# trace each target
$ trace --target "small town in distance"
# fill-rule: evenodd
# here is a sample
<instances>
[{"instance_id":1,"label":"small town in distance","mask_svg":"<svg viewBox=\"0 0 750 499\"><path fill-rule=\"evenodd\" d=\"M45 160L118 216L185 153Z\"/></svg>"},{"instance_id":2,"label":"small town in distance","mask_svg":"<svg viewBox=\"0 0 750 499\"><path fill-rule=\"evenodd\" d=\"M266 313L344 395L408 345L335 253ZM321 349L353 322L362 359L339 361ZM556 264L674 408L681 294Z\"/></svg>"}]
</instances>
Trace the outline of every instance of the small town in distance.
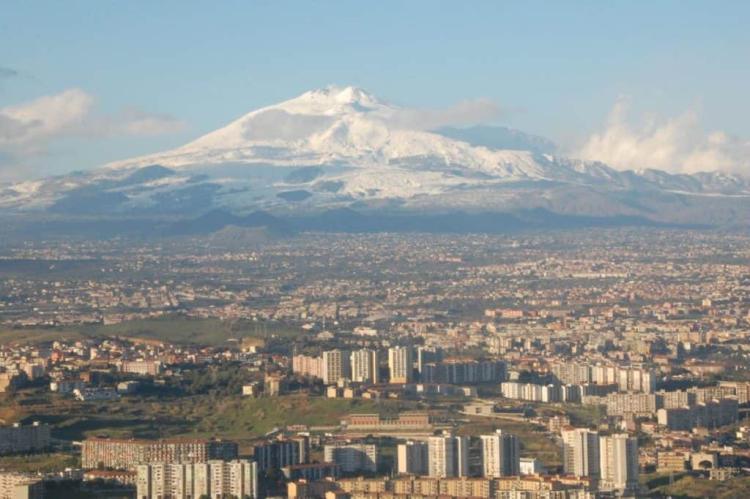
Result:
<instances>
[{"instance_id":1,"label":"small town in distance","mask_svg":"<svg viewBox=\"0 0 750 499\"><path fill-rule=\"evenodd\" d=\"M750 365L747 342L750 331L750 240L745 236L650 229L609 229L499 235L437 236L402 234L297 235L252 247L197 237L173 243L87 242L6 244L0 254L0 419L0 498L83 497L128 498L400 498L477 497L532 499L686 496L690 493L740 498L750 486L750 424L746 420L750 399Z\"/></svg>"}]
</instances>

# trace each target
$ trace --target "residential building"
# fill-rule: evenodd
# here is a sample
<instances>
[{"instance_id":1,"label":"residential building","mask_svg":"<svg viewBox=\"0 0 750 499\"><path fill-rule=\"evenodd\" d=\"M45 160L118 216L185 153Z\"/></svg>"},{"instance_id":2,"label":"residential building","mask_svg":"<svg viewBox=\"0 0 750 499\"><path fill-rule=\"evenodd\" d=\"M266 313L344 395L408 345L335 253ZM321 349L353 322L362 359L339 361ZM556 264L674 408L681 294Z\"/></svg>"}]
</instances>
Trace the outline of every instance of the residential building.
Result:
<instances>
[{"instance_id":1,"label":"residential building","mask_svg":"<svg viewBox=\"0 0 750 499\"><path fill-rule=\"evenodd\" d=\"M584 428L564 428L561 432L563 452L563 467L565 473L581 477L598 477L600 473L600 442L598 433Z\"/></svg>"},{"instance_id":2,"label":"residential building","mask_svg":"<svg viewBox=\"0 0 750 499\"><path fill-rule=\"evenodd\" d=\"M686 470L690 452L686 450L674 450L670 451L664 450L659 450L657 453L657 462L656 467L658 472L682 472Z\"/></svg>"},{"instance_id":3,"label":"residential building","mask_svg":"<svg viewBox=\"0 0 750 499\"><path fill-rule=\"evenodd\" d=\"M337 464L342 472L346 473L361 472L375 473L377 471L378 457L378 450L376 444L354 443L342 443L326 444L324 447L324 461Z\"/></svg>"},{"instance_id":4,"label":"residential building","mask_svg":"<svg viewBox=\"0 0 750 499\"><path fill-rule=\"evenodd\" d=\"M296 374L317 378L323 378L323 366L322 368L323 361L322 357L315 357L303 355L294 355L292 359L292 371Z\"/></svg>"},{"instance_id":5,"label":"residential building","mask_svg":"<svg viewBox=\"0 0 750 499\"><path fill-rule=\"evenodd\" d=\"M724 398L719 400L714 400L704 403L699 403L693 407L668 408L662 408L657 411L657 420L659 424L671 430L689 431L696 427L715 428L736 423L738 419L739 411L737 399Z\"/></svg>"},{"instance_id":6,"label":"residential building","mask_svg":"<svg viewBox=\"0 0 750 499\"><path fill-rule=\"evenodd\" d=\"M490 360L480 360L460 358L453 358L439 362L423 364L420 368L420 380L427 383L470 384L503 382L506 377L506 365L504 361Z\"/></svg>"},{"instance_id":7,"label":"residential building","mask_svg":"<svg viewBox=\"0 0 750 499\"><path fill-rule=\"evenodd\" d=\"M211 460L205 463L159 463L139 465L137 469L137 499L190 499L202 497L221 498L221 497L258 498L257 467L255 462L247 460L224 461L220 460Z\"/></svg>"},{"instance_id":8,"label":"residential building","mask_svg":"<svg viewBox=\"0 0 750 499\"><path fill-rule=\"evenodd\" d=\"M122 361L119 366L120 372L136 374L144 376L156 376L160 374L162 370L162 365L160 361L152 360L137 360L133 361Z\"/></svg>"},{"instance_id":9,"label":"residential building","mask_svg":"<svg viewBox=\"0 0 750 499\"><path fill-rule=\"evenodd\" d=\"M408 383L413 381L413 349L409 346L401 346L397 347L393 347L388 350L388 363L390 379L390 383Z\"/></svg>"},{"instance_id":10,"label":"residential building","mask_svg":"<svg viewBox=\"0 0 750 499\"><path fill-rule=\"evenodd\" d=\"M377 384L379 381L379 375L378 352L370 349L360 349L352 352L350 357L351 371L351 381L361 383Z\"/></svg>"},{"instance_id":11,"label":"residential building","mask_svg":"<svg viewBox=\"0 0 750 499\"><path fill-rule=\"evenodd\" d=\"M286 381L283 375L275 374L266 374L264 378L264 390L263 392L265 396L278 396L286 391Z\"/></svg>"},{"instance_id":12,"label":"residential building","mask_svg":"<svg viewBox=\"0 0 750 499\"><path fill-rule=\"evenodd\" d=\"M526 458L520 458L519 470L521 475L540 475L544 473L544 467L542 463L539 459L535 458L528 457Z\"/></svg>"},{"instance_id":13,"label":"residential building","mask_svg":"<svg viewBox=\"0 0 750 499\"><path fill-rule=\"evenodd\" d=\"M291 438L279 439L253 446L253 457L258 466L259 470L280 469L286 466L306 463L308 459L309 449L309 441L307 437L301 436Z\"/></svg>"},{"instance_id":14,"label":"residential building","mask_svg":"<svg viewBox=\"0 0 750 499\"><path fill-rule=\"evenodd\" d=\"M89 387L87 388L74 389L73 394L76 399L80 401L110 401L118 399L120 395L114 387Z\"/></svg>"},{"instance_id":15,"label":"residential building","mask_svg":"<svg viewBox=\"0 0 750 499\"><path fill-rule=\"evenodd\" d=\"M321 374L324 384L328 385L337 383L341 380L348 379L350 374L350 369L349 362L350 358L347 353L338 349L323 352L321 367L322 372Z\"/></svg>"},{"instance_id":16,"label":"residential building","mask_svg":"<svg viewBox=\"0 0 750 499\"><path fill-rule=\"evenodd\" d=\"M82 468L87 469L133 469L142 464L167 463L202 463L212 460L229 460L236 459L238 454L238 447L236 443L218 440L190 439L147 440L96 438L88 438L82 442Z\"/></svg>"},{"instance_id":17,"label":"residential building","mask_svg":"<svg viewBox=\"0 0 750 499\"><path fill-rule=\"evenodd\" d=\"M407 441L406 443L398 444L397 449L397 472L400 474L428 475L428 443L419 441Z\"/></svg>"},{"instance_id":18,"label":"residential building","mask_svg":"<svg viewBox=\"0 0 750 499\"><path fill-rule=\"evenodd\" d=\"M482 454L483 476L491 478L506 476L514 476L520 474L520 444L517 437L501 430L497 430L494 434L480 436L482 447Z\"/></svg>"},{"instance_id":19,"label":"residential building","mask_svg":"<svg viewBox=\"0 0 750 499\"><path fill-rule=\"evenodd\" d=\"M338 477L340 471L338 466L334 463L327 463L322 463L300 464L286 466L281 469L282 473L287 480L291 481L304 479L310 481L320 480L326 478L333 478Z\"/></svg>"},{"instance_id":20,"label":"residential building","mask_svg":"<svg viewBox=\"0 0 750 499\"><path fill-rule=\"evenodd\" d=\"M664 403L662 395L657 394L637 393L611 393L606 396L607 415L612 416L622 416L626 414L633 414L637 416L653 416L658 409L662 408Z\"/></svg>"},{"instance_id":21,"label":"residential building","mask_svg":"<svg viewBox=\"0 0 750 499\"><path fill-rule=\"evenodd\" d=\"M438 436L432 436L428 438L428 475L432 477L442 478L449 477L463 477L468 476L469 460L469 441L468 437L461 437L443 433L445 434Z\"/></svg>"},{"instance_id":22,"label":"residential building","mask_svg":"<svg viewBox=\"0 0 750 499\"><path fill-rule=\"evenodd\" d=\"M21 425L18 423L8 426L0 427L0 455L7 454L37 452L41 451L49 447L50 443L50 429L49 425L35 422L30 425Z\"/></svg>"},{"instance_id":23,"label":"residential building","mask_svg":"<svg viewBox=\"0 0 750 499\"><path fill-rule=\"evenodd\" d=\"M638 455L638 445L637 438L630 437L626 434L616 434L616 435L600 437L600 471L601 475L600 488L606 491L635 491L638 487L639 466Z\"/></svg>"}]
</instances>

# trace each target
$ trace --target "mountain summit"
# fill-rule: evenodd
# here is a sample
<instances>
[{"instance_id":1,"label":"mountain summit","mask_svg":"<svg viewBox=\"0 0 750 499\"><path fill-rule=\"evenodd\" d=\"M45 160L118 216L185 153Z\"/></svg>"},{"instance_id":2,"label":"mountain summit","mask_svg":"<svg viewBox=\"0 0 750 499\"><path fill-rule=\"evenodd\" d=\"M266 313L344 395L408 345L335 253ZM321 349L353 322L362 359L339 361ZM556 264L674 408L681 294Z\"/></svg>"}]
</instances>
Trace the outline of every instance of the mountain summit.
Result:
<instances>
[{"instance_id":1,"label":"mountain summit","mask_svg":"<svg viewBox=\"0 0 750 499\"><path fill-rule=\"evenodd\" d=\"M331 87L310 91L290 100L253 111L218 129L170 151L115 162L93 171L0 187L0 206L6 210L85 214L169 214L192 216L216 209L241 214L264 209L278 214L305 213L351 207L375 213L509 212L539 208L564 215L643 217L658 222L731 224L750 211L750 183L742 177L714 173L674 175L659 171L617 171L601 163L569 159L553 155L554 146L546 140L501 127L424 129L419 111L392 105L357 87Z\"/></svg>"},{"instance_id":2,"label":"mountain summit","mask_svg":"<svg viewBox=\"0 0 750 499\"><path fill-rule=\"evenodd\" d=\"M114 163L111 168L131 168L156 164L173 168L179 168L242 162L246 164L262 163L281 166L342 165L378 170L403 163L413 163L415 157L441 165L453 165L492 175L509 173L537 177L541 174L527 154L494 151L435 133L413 128L416 112L384 103L365 91L355 87L329 87L307 92L296 98L251 112L220 129L203 136L175 150Z\"/></svg>"}]
</instances>

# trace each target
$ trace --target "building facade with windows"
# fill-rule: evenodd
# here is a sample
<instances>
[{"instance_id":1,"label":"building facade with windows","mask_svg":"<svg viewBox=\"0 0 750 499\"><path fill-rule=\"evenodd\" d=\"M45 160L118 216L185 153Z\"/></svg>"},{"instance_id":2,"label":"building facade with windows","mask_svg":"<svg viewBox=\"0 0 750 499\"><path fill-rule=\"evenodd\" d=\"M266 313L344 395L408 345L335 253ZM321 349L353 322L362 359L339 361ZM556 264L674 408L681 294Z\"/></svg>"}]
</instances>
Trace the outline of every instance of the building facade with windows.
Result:
<instances>
[{"instance_id":1,"label":"building facade with windows","mask_svg":"<svg viewBox=\"0 0 750 499\"><path fill-rule=\"evenodd\" d=\"M205 463L160 463L140 465L137 468L136 486L138 499L197 499L203 497L215 498L234 497L239 499L258 498L257 467L255 462L247 460L224 461L220 460L211 460Z\"/></svg>"}]
</instances>

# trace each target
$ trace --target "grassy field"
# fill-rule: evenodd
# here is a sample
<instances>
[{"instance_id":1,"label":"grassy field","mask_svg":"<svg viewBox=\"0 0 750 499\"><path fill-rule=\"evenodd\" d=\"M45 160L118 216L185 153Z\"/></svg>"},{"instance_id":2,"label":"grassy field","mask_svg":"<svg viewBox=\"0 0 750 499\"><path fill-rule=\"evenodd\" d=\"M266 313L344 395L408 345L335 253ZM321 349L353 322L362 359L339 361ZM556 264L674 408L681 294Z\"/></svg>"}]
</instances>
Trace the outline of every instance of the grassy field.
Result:
<instances>
[{"instance_id":1,"label":"grassy field","mask_svg":"<svg viewBox=\"0 0 750 499\"><path fill-rule=\"evenodd\" d=\"M70 328L11 328L0 326L0 343L7 344L20 344L52 341L59 340L78 340L86 337L87 335L77 330Z\"/></svg>"},{"instance_id":2,"label":"grassy field","mask_svg":"<svg viewBox=\"0 0 750 499\"><path fill-rule=\"evenodd\" d=\"M565 412L570 418L572 424L576 426L589 427L597 427L601 422L606 420L606 409L604 406L596 405L583 405L567 404L565 408Z\"/></svg>"},{"instance_id":3,"label":"grassy field","mask_svg":"<svg viewBox=\"0 0 750 499\"><path fill-rule=\"evenodd\" d=\"M750 497L750 477L737 477L723 482L713 481L705 478L687 475L675 475L673 484L669 485L669 476L664 474L644 475L641 481L649 490L652 495L665 497L670 496L676 499L704 498L709 497L713 499L736 499Z\"/></svg>"},{"instance_id":4,"label":"grassy field","mask_svg":"<svg viewBox=\"0 0 750 499\"><path fill-rule=\"evenodd\" d=\"M221 345L231 339L254 338L264 339L277 338L291 338L299 334L300 330L277 323L266 323L262 324L250 321L223 321L216 319L198 319L175 315L158 318L128 321L119 324L21 328L0 328L0 343L23 343L60 340L75 340L88 337L98 337L119 336L159 340L178 344L193 343L209 345Z\"/></svg>"},{"instance_id":5,"label":"grassy field","mask_svg":"<svg viewBox=\"0 0 750 499\"><path fill-rule=\"evenodd\" d=\"M29 391L21 391L13 396L0 399L0 414L5 414L9 422L37 420L51 424L53 437L65 440L78 440L97 435L127 438L212 437L231 439L244 444L269 432L275 428L293 424L313 426L336 426L346 414L352 413L375 412L390 412L413 407L408 403L390 400L380 401L333 399L295 394L272 398L243 398L239 396L203 395L164 398L150 397L127 397L115 402L97 403L83 403L51 394L36 394Z\"/></svg>"},{"instance_id":6,"label":"grassy field","mask_svg":"<svg viewBox=\"0 0 750 499\"><path fill-rule=\"evenodd\" d=\"M276 428L292 424L301 424L313 427L337 425L344 416L350 413L369 413L378 412L383 405L393 406L399 402L385 401L380 403L364 400L327 399L318 397L288 396L287 397L252 399L231 399L223 401L213 411L200 421L194 433L203 434L218 434L225 435L229 438L240 438L248 435L257 436L262 435Z\"/></svg>"},{"instance_id":7,"label":"grassy field","mask_svg":"<svg viewBox=\"0 0 750 499\"><path fill-rule=\"evenodd\" d=\"M71 467L71 468L80 467L80 461L77 456L69 454L57 452L40 454L11 456L0 456L0 469L8 471L31 472L49 472Z\"/></svg>"}]
</instances>

